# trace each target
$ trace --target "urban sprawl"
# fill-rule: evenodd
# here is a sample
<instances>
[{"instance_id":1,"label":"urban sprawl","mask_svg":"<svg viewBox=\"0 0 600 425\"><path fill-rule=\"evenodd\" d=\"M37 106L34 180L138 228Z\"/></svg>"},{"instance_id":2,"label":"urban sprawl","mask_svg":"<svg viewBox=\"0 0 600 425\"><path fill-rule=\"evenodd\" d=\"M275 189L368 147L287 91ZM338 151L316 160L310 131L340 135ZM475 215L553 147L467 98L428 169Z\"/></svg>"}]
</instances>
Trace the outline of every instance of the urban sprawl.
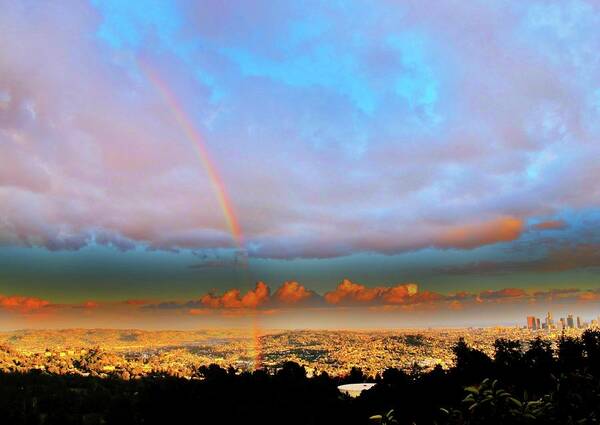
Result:
<instances>
[{"instance_id":1,"label":"urban sprawl","mask_svg":"<svg viewBox=\"0 0 600 425\"><path fill-rule=\"evenodd\" d=\"M389 368L399 368L405 370L429 370L439 365L443 368L452 367L454 360L453 348L459 339L463 338L467 344L490 355L494 354L494 344L497 339L520 340L525 348L532 339L542 338L554 344L563 336L579 336L587 327L598 327L598 319L587 323L570 315L564 320L554 321L549 313L543 323L533 316L527 317L527 326L449 329L407 329L392 331L365 331L287 330L283 331L247 330L151 331L135 330L87 329L55 330L25 330L0 333L0 372L23 372L35 370L46 373L135 379L147 376L173 376L191 379L200 378L200 369L212 364L237 372L251 371L259 368L274 372L286 361L293 361L305 367L309 376L324 372L334 376L347 374L352 368L360 368L364 374L373 376Z\"/></svg>"}]
</instances>

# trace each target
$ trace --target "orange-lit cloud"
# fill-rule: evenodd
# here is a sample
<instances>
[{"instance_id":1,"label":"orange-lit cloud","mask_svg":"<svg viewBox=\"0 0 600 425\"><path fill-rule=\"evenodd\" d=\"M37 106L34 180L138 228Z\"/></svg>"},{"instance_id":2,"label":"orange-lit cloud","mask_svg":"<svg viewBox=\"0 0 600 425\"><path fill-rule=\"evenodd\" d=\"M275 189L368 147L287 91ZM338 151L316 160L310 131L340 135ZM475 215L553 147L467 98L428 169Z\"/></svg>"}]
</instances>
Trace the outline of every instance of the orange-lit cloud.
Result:
<instances>
[{"instance_id":1,"label":"orange-lit cloud","mask_svg":"<svg viewBox=\"0 0 600 425\"><path fill-rule=\"evenodd\" d=\"M535 224L533 227L534 229L539 230L561 230L566 228L567 227L567 223L563 220L547 220L549 221L545 221Z\"/></svg>"},{"instance_id":2,"label":"orange-lit cloud","mask_svg":"<svg viewBox=\"0 0 600 425\"><path fill-rule=\"evenodd\" d=\"M302 285L295 281L286 281L274 292L273 298L278 302L285 305L292 305L305 302L317 296L315 292L306 288Z\"/></svg>"},{"instance_id":3,"label":"orange-lit cloud","mask_svg":"<svg viewBox=\"0 0 600 425\"><path fill-rule=\"evenodd\" d=\"M23 312L27 313L33 311L38 310L50 305L50 302L36 297L18 296L5 296L0 294L0 308L8 310Z\"/></svg>"},{"instance_id":4,"label":"orange-lit cloud","mask_svg":"<svg viewBox=\"0 0 600 425\"><path fill-rule=\"evenodd\" d=\"M435 292L426 290L415 294L409 298L410 303L414 304L429 303L433 303L445 300L447 297L442 294Z\"/></svg>"},{"instance_id":5,"label":"orange-lit cloud","mask_svg":"<svg viewBox=\"0 0 600 425\"><path fill-rule=\"evenodd\" d=\"M381 294L381 288L368 288L363 285L354 283L347 279L344 279L336 288L334 291L325 293L324 298L330 304L340 304L344 302L351 302L360 303L371 302Z\"/></svg>"},{"instance_id":6,"label":"orange-lit cloud","mask_svg":"<svg viewBox=\"0 0 600 425\"><path fill-rule=\"evenodd\" d=\"M218 308L233 309L246 308L251 309L256 308L268 302L270 297L270 288L263 282L258 282L253 290L250 290L243 295L239 289L232 289L227 291L221 295L209 294L204 295L200 300L203 305L210 308Z\"/></svg>"},{"instance_id":7,"label":"orange-lit cloud","mask_svg":"<svg viewBox=\"0 0 600 425\"><path fill-rule=\"evenodd\" d=\"M464 303L461 303L463 302L456 300L452 300L448 305L448 307L450 310L459 311L464 309Z\"/></svg>"},{"instance_id":8,"label":"orange-lit cloud","mask_svg":"<svg viewBox=\"0 0 600 425\"><path fill-rule=\"evenodd\" d=\"M196 308L188 310L188 313L191 315L199 316L200 315L207 315L211 313L211 311L210 309L202 308Z\"/></svg>"},{"instance_id":9,"label":"orange-lit cloud","mask_svg":"<svg viewBox=\"0 0 600 425\"><path fill-rule=\"evenodd\" d=\"M586 292L582 292L578 297L579 302L580 301L587 302L591 302L600 301L600 291L584 291Z\"/></svg>"},{"instance_id":10,"label":"orange-lit cloud","mask_svg":"<svg viewBox=\"0 0 600 425\"><path fill-rule=\"evenodd\" d=\"M480 302L484 300L495 301L499 301L509 299L517 299L527 297L528 293L524 290L519 288L505 288L498 290L488 290L481 292L478 296L477 300Z\"/></svg>"},{"instance_id":11,"label":"orange-lit cloud","mask_svg":"<svg viewBox=\"0 0 600 425\"><path fill-rule=\"evenodd\" d=\"M449 296L448 297L448 298L453 300L462 301L470 299L473 299L476 295L472 293L467 291L460 291L458 292L453 294Z\"/></svg>"},{"instance_id":12,"label":"orange-lit cloud","mask_svg":"<svg viewBox=\"0 0 600 425\"><path fill-rule=\"evenodd\" d=\"M354 283L345 278L336 288L335 290L325 293L324 298L327 303L335 305L342 304L358 304L373 303L377 302L383 304L399 304L403 303L410 297L416 294L418 289L415 283L400 284L392 287L375 287L369 288L360 284Z\"/></svg>"},{"instance_id":13,"label":"orange-lit cloud","mask_svg":"<svg viewBox=\"0 0 600 425\"><path fill-rule=\"evenodd\" d=\"M246 316L269 316L289 314L294 315L302 314L302 309L308 312L313 308L334 310L351 308L371 312L416 312L437 311L456 312L495 305L517 306L529 303L558 302L566 304L600 302L600 289L557 288L544 290L531 290L515 287L449 294L426 290L419 291L416 283L405 283L387 286L382 285L371 287L345 279L332 290L322 296L296 281L286 281L273 292L264 282L258 282L252 290L230 289L221 294L210 293L191 301L163 301L156 304L149 304L144 301L131 300L108 302L89 301L69 304L52 304L40 298L19 296L0 296L0 309L12 311L17 315L26 314L31 318L39 318L43 314L58 319L87 317L91 320L99 321L126 316L135 317L134 312L146 318L163 317L203 316L208 320L218 320L222 318L242 318Z\"/></svg>"},{"instance_id":14,"label":"orange-lit cloud","mask_svg":"<svg viewBox=\"0 0 600 425\"><path fill-rule=\"evenodd\" d=\"M394 304L398 304L402 303L409 297L417 296L418 288L416 284L412 283L408 283L406 284L401 284L390 288L386 288L383 294L382 298L385 303Z\"/></svg>"},{"instance_id":15,"label":"orange-lit cloud","mask_svg":"<svg viewBox=\"0 0 600 425\"><path fill-rule=\"evenodd\" d=\"M130 299L123 301L123 305L124 304L132 306L137 306L149 304L149 301L138 299Z\"/></svg>"},{"instance_id":16,"label":"orange-lit cloud","mask_svg":"<svg viewBox=\"0 0 600 425\"><path fill-rule=\"evenodd\" d=\"M547 290L541 291L542 290L535 291L532 295L537 299L544 299L550 301L568 297L572 297L577 294L581 292L581 290L577 288L555 288Z\"/></svg>"},{"instance_id":17,"label":"orange-lit cloud","mask_svg":"<svg viewBox=\"0 0 600 425\"><path fill-rule=\"evenodd\" d=\"M524 224L522 220L514 217L502 217L497 219L480 223L466 225L452 228L444 233L441 237L440 241L437 245L441 247L450 248L459 248L468 249L499 242L513 241L521 235L524 229Z\"/></svg>"}]
</instances>

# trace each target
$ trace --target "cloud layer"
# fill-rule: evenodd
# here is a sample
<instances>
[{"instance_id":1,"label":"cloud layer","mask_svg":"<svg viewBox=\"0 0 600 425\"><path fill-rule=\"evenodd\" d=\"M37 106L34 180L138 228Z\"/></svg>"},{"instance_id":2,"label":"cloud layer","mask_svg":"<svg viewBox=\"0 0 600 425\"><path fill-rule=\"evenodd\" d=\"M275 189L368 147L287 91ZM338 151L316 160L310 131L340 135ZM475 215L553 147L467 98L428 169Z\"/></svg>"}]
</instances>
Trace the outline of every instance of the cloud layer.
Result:
<instances>
[{"instance_id":1,"label":"cloud layer","mask_svg":"<svg viewBox=\"0 0 600 425\"><path fill-rule=\"evenodd\" d=\"M476 274L481 275L506 274L524 272L549 273L554 273L575 270L596 270L600 268L600 244L594 243L586 243L583 241L580 243L564 243L554 244L547 249L541 256L533 258L521 260L515 260L497 261L493 260L467 263L462 265L443 267L439 269L440 272L450 274L465 275Z\"/></svg>"},{"instance_id":2,"label":"cloud layer","mask_svg":"<svg viewBox=\"0 0 600 425\"><path fill-rule=\"evenodd\" d=\"M38 4L1 0L0 25L0 243L72 250L96 243L126 250L138 245L162 249L233 247L232 239L202 163L173 113L139 66L141 59L162 79L203 138L233 202L251 256L278 258L339 256L364 251L394 253L430 247L467 249L521 238L529 220L551 217L536 227L541 230L566 228L552 217L566 210L582 210L600 205L600 142L600 61L594 52L600 51L600 11L595 1L471 3L437 2L434 8L423 2L312 2L254 2L178 1L162 3L70 0ZM302 297L291 285L280 297ZM241 294L232 294L231 302L245 303Z\"/></svg>"},{"instance_id":3,"label":"cloud layer","mask_svg":"<svg viewBox=\"0 0 600 425\"><path fill-rule=\"evenodd\" d=\"M211 308L222 308L226 309L239 308L245 308L252 309L260 307L268 301L270 297L270 289L264 282L258 282L253 290L248 291L242 295L239 289L232 289L227 291L221 295L207 294L201 297L200 301L202 305Z\"/></svg>"},{"instance_id":4,"label":"cloud layer","mask_svg":"<svg viewBox=\"0 0 600 425\"><path fill-rule=\"evenodd\" d=\"M378 287L368 288L360 284L354 283L346 279L337 286L335 290L324 294L324 298L327 303L337 305L383 304L401 304L405 302L412 296L416 295L418 288L415 283L401 284L389 287Z\"/></svg>"},{"instance_id":5,"label":"cloud layer","mask_svg":"<svg viewBox=\"0 0 600 425\"><path fill-rule=\"evenodd\" d=\"M209 310L218 311L246 311L261 310L270 312L294 309L329 309L354 307L358 308L365 307L406 308L412 310L422 307L429 309L433 307L455 310L468 305L480 305L488 303L499 304L529 304L539 302L554 302L571 303L600 301L600 291L592 289L567 288L530 291L522 288L504 288L474 292L464 291L453 293L442 293L426 290L420 292L417 283L404 283L385 286L367 286L344 279L331 291L326 292L322 295L308 289L296 281L286 281L273 292L264 282L258 282L253 289L244 292L238 289L230 289L221 294L209 293L202 296L197 300L182 302L145 303L141 308L153 310L184 310L193 315L209 314Z\"/></svg>"},{"instance_id":6,"label":"cloud layer","mask_svg":"<svg viewBox=\"0 0 600 425\"><path fill-rule=\"evenodd\" d=\"M294 281L286 281L272 293L270 287L263 282L258 282L253 289L244 292L238 289L230 289L221 294L211 293L204 294L198 299L185 302L165 301L159 303L149 300L127 300L120 302L104 302L89 300L81 303L69 304L57 304L35 297L15 295L0 295L0 309L22 313L29 313L42 310L53 311L68 309L79 309L92 310L106 308L140 309L150 311L189 310L193 314L203 314L208 310L261 310L300 308L322 308L384 306L411 306L423 304L455 305L456 302L473 303L488 303L552 301L586 302L593 301L600 301L600 290L592 289L567 288L530 291L520 288L506 288L476 292L463 292L445 294L429 291L418 291L418 284L412 283L370 287L344 279L333 291L327 292L322 296Z\"/></svg>"},{"instance_id":7,"label":"cloud layer","mask_svg":"<svg viewBox=\"0 0 600 425\"><path fill-rule=\"evenodd\" d=\"M41 309L50 305L50 302L36 297L20 296L17 295L7 296L0 294L0 309L3 309L11 311L16 311L22 313L29 313Z\"/></svg>"},{"instance_id":8,"label":"cloud layer","mask_svg":"<svg viewBox=\"0 0 600 425\"><path fill-rule=\"evenodd\" d=\"M423 325L423 320L433 320L436 326L464 326L520 323L528 313L540 314L549 310L564 314L571 313L582 314L586 317L595 317L600 301L600 289L563 288L540 290L528 290L521 288L504 288L472 292L444 293L419 290L415 283L389 285L367 286L345 279L332 290L322 296L293 281L286 281L273 292L264 282L258 282L252 290L231 289L220 293L209 293L189 301L128 300L122 301L100 301L88 300L84 302L56 304L36 297L12 295L0 297L0 316L13 326L42 327L72 327L75 320L78 326L103 327L166 327L181 328L218 325L248 326L250 317L254 323L259 320L283 327L296 327L305 322L318 327L368 327L378 323L383 326Z\"/></svg>"}]
</instances>

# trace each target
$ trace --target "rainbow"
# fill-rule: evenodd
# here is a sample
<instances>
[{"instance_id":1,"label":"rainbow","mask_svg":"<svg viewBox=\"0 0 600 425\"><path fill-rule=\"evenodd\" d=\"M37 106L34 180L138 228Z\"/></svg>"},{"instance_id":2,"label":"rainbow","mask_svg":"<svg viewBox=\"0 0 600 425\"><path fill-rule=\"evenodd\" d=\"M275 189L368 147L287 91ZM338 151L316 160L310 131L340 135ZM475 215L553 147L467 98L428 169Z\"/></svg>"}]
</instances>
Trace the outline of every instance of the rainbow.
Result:
<instances>
[{"instance_id":1,"label":"rainbow","mask_svg":"<svg viewBox=\"0 0 600 425\"><path fill-rule=\"evenodd\" d=\"M170 89L168 85L151 68L142 61L138 60L139 67L147 78L158 91L171 111L176 121L188 140L192 143L203 167L207 174L214 193L225 218L235 244L239 248L243 248L243 235L232 204L224 184L210 155L207 149L203 138L193 124L175 95Z\"/></svg>"},{"instance_id":2,"label":"rainbow","mask_svg":"<svg viewBox=\"0 0 600 425\"><path fill-rule=\"evenodd\" d=\"M262 350L261 333L259 319L257 314L255 312L253 323L253 336L252 334L254 346L253 348L254 350L254 369L257 370L262 368L263 357Z\"/></svg>"},{"instance_id":3,"label":"rainbow","mask_svg":"<svg viewBox=\"0 0 600 425\"><path fill-rule=\"evenodd\" d=\"M196 151L201 163L209 178L210 183L225 218L234 242L238 249L243 249L243 235L232 204L225 186L207 149L203 138L194 125L175 95L169 87L152 68L139 59L138 62L139 68L160 94L172 113L179 126ZM260 338L260 325L255 315L253 326L254 364L254 369L260 369L262 365L262 346Z\"/></svg>"}]
</instances>

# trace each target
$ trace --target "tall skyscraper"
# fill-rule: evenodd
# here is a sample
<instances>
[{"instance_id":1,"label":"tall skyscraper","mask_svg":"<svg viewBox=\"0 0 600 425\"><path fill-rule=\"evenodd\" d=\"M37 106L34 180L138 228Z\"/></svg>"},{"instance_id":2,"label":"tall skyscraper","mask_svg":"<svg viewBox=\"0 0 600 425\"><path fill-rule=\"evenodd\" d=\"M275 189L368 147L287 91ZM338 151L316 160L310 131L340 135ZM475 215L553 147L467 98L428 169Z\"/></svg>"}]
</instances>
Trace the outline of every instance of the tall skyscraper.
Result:
<instances>
[{"instance_id":1,"label":"tall skyscraper","mask_svg":"<svg viewBox=\"0 0 600 425\"><path fill-rule=\"evenodd\" d=\"M572 329L573 327L574 329L574 319L572 314L569 314L567 317L567 327Z\"/></svg>"},{"instance_id":2,"label":"tall skyscraper","mask_svg":"<svg viewBox=\"0 0 600 425\"><path fill-rule=\"evenodd\" d=\"M583 328L583 323L580 316L577 316L577 328L579 329Z\"/></svg>"},{"instance_id":3,"label":"tall skyscraper","mask_svg":"<svg viewBox=\"0 0 600 425\"><path fill-rule=\"evenodd\" d=\"M536 318L536 329L539 329L537 330L541 329L541 322L539 318Z\"/></svg>"},{"instance_id":4,"label":"tall skyscraper","mask_svg":"<svg viewBox=\"0 0 600 425\"><path fill-rule=\"evenodd\" d=\"M530 330L535 330L536 328L536 321L534 316L527 316L527 328Z\"/></svg>"},{"instance_id":5,"label":"tall skyscraper","mask_svg":"<svg viewBox=\"0 0 600 425\"><path fill-rule=\"evenodd\" d=\"M563 328L563 331L566 327L566 323L565 318L560 318L560 324L562 330Z\"/></svg>"},{"instance_id":6,"label":"tall skyscraper","mask_svg":"<svg viewBox=\"0 0 600 425\"><path fill-rule=\"evenodd\" d=\"M545 321L547 329L551 329L554 328L554 323L553 318L551 312L548 312Z\"/></svg>"}]
</instances>

